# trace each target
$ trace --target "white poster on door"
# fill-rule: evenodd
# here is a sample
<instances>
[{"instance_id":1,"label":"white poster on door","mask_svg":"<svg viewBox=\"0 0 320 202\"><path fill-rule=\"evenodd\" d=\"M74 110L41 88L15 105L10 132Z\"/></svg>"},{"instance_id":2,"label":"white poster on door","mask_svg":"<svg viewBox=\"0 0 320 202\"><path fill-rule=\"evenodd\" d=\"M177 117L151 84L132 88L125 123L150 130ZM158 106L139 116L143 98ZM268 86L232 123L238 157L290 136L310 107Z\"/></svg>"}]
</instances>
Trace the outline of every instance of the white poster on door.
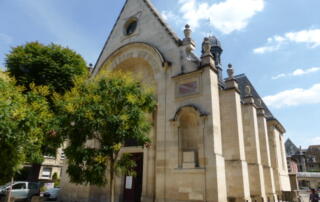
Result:
<instances>
[{"instance_id":1,"label":"white poster on door","mask_svg":"<svg viewBox=\"0 0 320 202\"><path fill-rule=\"evenodd\" d=\"M126 176L126 180L125 187L127 189L132 189L132 180L133 180L132 176Z\"/></svg>"}]
</instances>

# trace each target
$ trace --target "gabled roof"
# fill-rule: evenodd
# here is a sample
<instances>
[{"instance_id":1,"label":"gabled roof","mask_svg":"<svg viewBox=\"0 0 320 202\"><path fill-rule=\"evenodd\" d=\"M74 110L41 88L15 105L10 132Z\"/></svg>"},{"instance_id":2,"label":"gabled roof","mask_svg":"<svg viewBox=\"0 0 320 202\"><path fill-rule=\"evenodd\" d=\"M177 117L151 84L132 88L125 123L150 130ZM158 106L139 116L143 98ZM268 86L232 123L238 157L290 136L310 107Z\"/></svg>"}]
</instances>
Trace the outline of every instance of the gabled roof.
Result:
<instances>
[{"instance_id":1,"label":"gabled roof","mask_svg":"<svg viewBox=\"0 0 320 202\"><path fill-rule=\"evenodd\" d=\"M165 30L168 34L173 40L177 46L183 45L182 44L182 42L175 32L173 32L169 26L163 19L159 13L152 4L149 0L139 0L142 2L145 4L146 4L147 8L149 8L151 12L156 18L164 28ZM94 68L92 72L94 72L102 56L103 52L105 49L109 41L111 36L113 33L115 28L118 23L123 12L126 6L130 0L126 0L126 1L123 7L122 8L120 13L110 33L96 62Z\"/></svg>"},{"instance_id":2,"label":"gabled roof","mask_svg":"<svg viewBox=\"0 0 320 202\"><path fill-rule=\"evenodd\" d=\"M288 138L285 143L285 148L287 156L291 156L299 153L300 150L299 149L292 141Z\"/></svg>"},{"instance_id":3,"label":"gabled roof","mask_svg":"<svg viewBox=\"0 0 320 202\"><path fill-rule=\"evenodd\" d=\"M179 38L175 32L173 32L169 26L163 19L159 13L149 0L142 0L147 6L154 15L159 21L162 26L164 27L166 31L171 37L175 42L176 44L180 46L182 43L181 39Z\"/></svg>"}]
</instances>

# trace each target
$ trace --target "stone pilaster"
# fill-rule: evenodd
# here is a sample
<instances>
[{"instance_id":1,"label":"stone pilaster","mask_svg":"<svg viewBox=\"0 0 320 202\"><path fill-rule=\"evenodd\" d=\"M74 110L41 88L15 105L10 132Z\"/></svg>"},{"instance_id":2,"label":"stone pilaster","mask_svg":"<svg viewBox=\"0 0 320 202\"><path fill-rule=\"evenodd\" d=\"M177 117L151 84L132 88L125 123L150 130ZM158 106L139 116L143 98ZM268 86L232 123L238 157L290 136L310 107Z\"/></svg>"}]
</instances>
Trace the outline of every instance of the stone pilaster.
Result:
<instances>
[{"instance_id":1,"label":"stone pilaster","mask_svg":"<svg viewBox=\"0 0 320 202\"><path fill-rule=\"evenodd\" d=\"M267 127L267 123L265 115L265 111L264 108L259 107L257 110L258 119L258 127L260 144L261 162L262 163L264 176L266 193L269 202L270 201L277 201L277 194L276 196L274 177L273 170L271 166L270 151L268 134Z\"/></svg>"},{"instance_id":2,"label":"stone pilaster","mask_svg":"<svg viewBox=\"0 0 320 202\"><path fill-rule=\"evenodd\" d=\"M270 121L267 122L268 126L268 138L269 142L271 166L273 171L274 180L276 195L277 193L277 195L279 199L281 195L280 178L278 167L277 151L274 128Z\"/></svg>"},{"instance_id":3,"label":"stone pilaster","mask_svg":"<svg viewBox=\"0 0 320 202\"><path fill-rule=\"evenodd\" d=\"M270 148L271 166L273 170L275 183L275 190L279 200L282 200L283 192L287 192L291 191L290 182L287 169L287 165L285 156L286 156L284 147L283 136L284 132L285 134L285 130L283 127L276 119L272 118L271 118L267 120L268 129L269 141Z\"/></svg>"},{"instance_id":4,"label":"stone pilaster","mask_svg":"<svg viewBox=\"0 0 320 202\"><path fill-rule=\"evenodd\" d=\"M265 185L263 169L261 162L260 145L258 129L257 117L257 113L253 98L251 95L251 90L248 85L246 88L247 93L246 97L242 106L243 120L243 126L245 145L246 161L247 159L249 173L250 193L253 201L267 201L265 190Z\"/></svg>"},{"instance_id":5,"label":"stone pilaster","mask_svg":"<svg viewBox=\"0 0 320 202\"><path fill-rule=\"evenodd\" d=\"M210 44L208 40L209 39L205 39L204 46L204 53L201 58L201 66L203 69L203 77L202 77L204 85L203 88L203 95L205 100L204 106L210 114L207 118L205 124L204 145L204 149L206 158L205 163L205 188L206 202L216 202L227 201L226 185L225 170L225 162L222 153L221 127L220 110L219 90L217 70L214 62L213 57L210 52Z\"/></svg>"},{"instance_id":6,"label":"stone pilaster","mask_svg":"<svg viewBox=\"0 0 320 202\"><path fill-rule=\"evenodd\" d=\"M241 103L239 91L237 82L233 77L233 71L231 72L232 65L229 65L228 73L232 74L225 82L227 88L220 93L221 120L222 134L223 155L225 159L226 178L227 188L227 195L229 200L232 201L242 202L245 201L251 201L249 184L248 167L247 163L245 159L245 149L243 131Z\"/></svg>"}]
</instances>

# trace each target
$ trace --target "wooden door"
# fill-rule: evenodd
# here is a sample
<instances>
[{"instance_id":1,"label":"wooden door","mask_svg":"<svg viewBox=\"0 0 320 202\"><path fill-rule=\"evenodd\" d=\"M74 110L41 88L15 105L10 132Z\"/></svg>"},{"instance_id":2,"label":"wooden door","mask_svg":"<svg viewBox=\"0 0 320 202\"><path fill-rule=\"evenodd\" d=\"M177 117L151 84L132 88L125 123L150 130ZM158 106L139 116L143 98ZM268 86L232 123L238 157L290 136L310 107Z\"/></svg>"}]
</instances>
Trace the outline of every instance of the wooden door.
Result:
<instances>
[{"instance_id":1,"label":"wooden door","mask_svg":"<svg viewBox=\"0 0 320 202\"><path fill-rule=\"evenodd\" d=\"M139 202L141 201L142 187L143 166L143 153L134 153L132 154L132 158L136 163L136 169L135 167L136 176L125 176L124 187L124 202Z\"/></svg>"}]
</instances>

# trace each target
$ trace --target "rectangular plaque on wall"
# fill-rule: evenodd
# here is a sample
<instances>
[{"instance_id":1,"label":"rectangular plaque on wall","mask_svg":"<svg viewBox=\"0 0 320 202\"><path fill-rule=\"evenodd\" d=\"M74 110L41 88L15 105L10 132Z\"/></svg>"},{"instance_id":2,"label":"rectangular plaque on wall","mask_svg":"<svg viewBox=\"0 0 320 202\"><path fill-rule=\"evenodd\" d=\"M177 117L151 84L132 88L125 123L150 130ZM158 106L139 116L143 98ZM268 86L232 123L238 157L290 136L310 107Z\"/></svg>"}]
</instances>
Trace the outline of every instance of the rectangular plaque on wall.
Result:
<instances>
[{"instance_id":1,"label":"rectangular plaque on wall","mask_svg":"<svg viewBox=\"0 0 320 202\"><path fill-rule=\"evenodd\" d=\"M191 81L191 82L179 84L178 88L178 92L179 96L183 96L197 93L198 89L198 85L197 81Z\"/></svg>"}]
</instances>

